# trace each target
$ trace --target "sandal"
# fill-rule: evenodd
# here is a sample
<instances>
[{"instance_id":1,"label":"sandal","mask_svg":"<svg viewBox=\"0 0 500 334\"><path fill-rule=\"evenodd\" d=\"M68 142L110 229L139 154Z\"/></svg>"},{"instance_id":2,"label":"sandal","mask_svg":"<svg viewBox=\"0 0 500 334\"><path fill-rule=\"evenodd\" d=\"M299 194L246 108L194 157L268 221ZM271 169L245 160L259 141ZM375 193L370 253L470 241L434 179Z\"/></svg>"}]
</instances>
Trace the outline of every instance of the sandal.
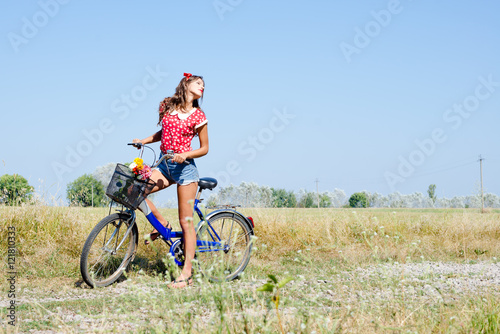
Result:
<instances>
[{"instance_id":1,"label":"sandal","mask_svg":"<svg viewBox=\"0 0 500 334\"><path fill-rule=\"evenodd\" d=\"M195 283L193 283L192 275L187 278L181 279L178 278L176 279L172 282L167 285L170 289L171 288L179 289L191 286ZM184 285L180 286L175 286L173 285L178 284L181 283L185 283ZM178 277L182 277L182 273L181 275Z\"/></svg>"},{"instance_id":2,"label":"sandal","mask_svg":"<svg viewBox=\"0 0 500 334\"><path fill-rule=\"evenodd\" d=\"M148 239L148 235L151 240L151 242L155 241L160 235L160 234L155 228L150 234L145 236L145 240L144 241L145 245L149 245L150 244L150 240L149 241ZM169 222L167 222L167 226L165 226L166 228L171 230L172 228Z\"/></svg>"}]
</instances>

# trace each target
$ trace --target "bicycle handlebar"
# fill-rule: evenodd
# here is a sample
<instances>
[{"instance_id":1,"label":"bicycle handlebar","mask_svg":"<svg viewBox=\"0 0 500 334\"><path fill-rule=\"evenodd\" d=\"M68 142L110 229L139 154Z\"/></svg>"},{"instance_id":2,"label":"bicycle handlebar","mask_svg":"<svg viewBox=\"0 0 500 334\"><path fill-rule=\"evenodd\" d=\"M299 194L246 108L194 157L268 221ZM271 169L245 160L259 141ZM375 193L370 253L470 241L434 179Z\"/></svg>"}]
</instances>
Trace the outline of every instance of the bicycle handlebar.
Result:
<instances>
[{"instance_id":1,"label":"bicycle handlebar","mask_svg":"<svg viewBox=\"0 0 500 334\"><path fill-rule=\"evenodd\" d=\"M170 159L174 157L176 155L175 154L172 150L168 150L166 154L165 154L155 163L151 166L151 168L155 168L160 165L161 162L166 159ZM150 147L144 144L140 143L129 143L126 145L134 146L141 150L140 155L141 159L144 151L145 146L146 147L150 149L154 152L154 150ZM190 163L187 159L184 163L189 165ZM156 159L156 153L155 155L155 161Z\"/></svg>"}]
</instances>

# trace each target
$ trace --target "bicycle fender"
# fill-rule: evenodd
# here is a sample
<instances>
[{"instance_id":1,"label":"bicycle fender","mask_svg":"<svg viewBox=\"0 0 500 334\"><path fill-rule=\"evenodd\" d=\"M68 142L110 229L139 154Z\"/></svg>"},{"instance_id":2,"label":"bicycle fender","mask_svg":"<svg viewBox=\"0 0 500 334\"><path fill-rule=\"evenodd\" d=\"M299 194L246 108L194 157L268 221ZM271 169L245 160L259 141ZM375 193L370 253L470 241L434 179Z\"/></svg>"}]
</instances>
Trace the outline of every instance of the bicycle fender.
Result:
<instances>
[{"instance_id":1,"label":"bicycle fender","mask_svg":"<svg viewBox=\"0 0 500 334\"><path fill-rule=\"evenodd\" d=\"M228 209L220 209L209 213L206 217L205 216L206 220L210 220L210 218L218 214L223 213L230 213L236 215L234 216L238 216L243 219L243 220L247 225L250 230L252 235L256 235L254 233L254 229L251 223L248 218L243 215L237 211L236 210Z\"/></svg>"}]
</instances>

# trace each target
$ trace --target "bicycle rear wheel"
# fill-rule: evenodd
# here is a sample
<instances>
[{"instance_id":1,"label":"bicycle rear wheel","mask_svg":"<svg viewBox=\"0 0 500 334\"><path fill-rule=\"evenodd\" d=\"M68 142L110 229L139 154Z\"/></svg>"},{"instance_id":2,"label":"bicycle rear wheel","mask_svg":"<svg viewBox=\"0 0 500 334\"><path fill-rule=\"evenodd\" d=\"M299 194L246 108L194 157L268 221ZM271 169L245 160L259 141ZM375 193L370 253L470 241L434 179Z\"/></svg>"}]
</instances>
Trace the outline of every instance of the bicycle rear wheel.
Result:
<instances>
[{"instance_id":1,"label":"bicycle rear wheel","mask_svg":"<svg viewBox=\"0 0 500 334\"><path fill-rule=\"evenodd\" d=\"M196 257L199 263L199 267L203 274L213 281L229 281L234 279L240 275L245 269L250 259L251 249L251 231L244 219L231 212L221 212L209 218L209 224L203 222L197 233L197 244Z\"/></svg>"},{"instance_id":2,"label":"bicycle rear wheel","mask_svg":"<svg viewBox=\"0 0 500 334\"><path fill-rule=\"evenodd\" d=\"M84 245L80 261L80 266L82 277L87 284L92 287L103 287L111 284L118 280L134 257L137 249L138 237L138 231L135 223L127 234L128 229L133 222L130 221L131 216L123 213L116 213L102 219L91 232L88 237Z\"/></svg>"}]
</instances>

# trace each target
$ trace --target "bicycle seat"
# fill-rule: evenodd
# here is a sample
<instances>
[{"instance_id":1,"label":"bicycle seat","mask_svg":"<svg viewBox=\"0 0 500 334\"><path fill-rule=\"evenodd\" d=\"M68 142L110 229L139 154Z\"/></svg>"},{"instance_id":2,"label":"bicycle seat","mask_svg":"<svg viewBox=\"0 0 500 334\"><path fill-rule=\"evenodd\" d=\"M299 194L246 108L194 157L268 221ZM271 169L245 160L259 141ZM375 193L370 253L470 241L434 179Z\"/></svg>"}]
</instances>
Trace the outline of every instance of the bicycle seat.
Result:
<instances>
[{"instance_id":1,"label":"bicycle seat","mask_svg":"<svg viewBox=\"0 0 500 334\"><path fill-rule=\"evenodd\" d=\"M212 190L212 189L216 187L218 182L217 181L216 179L208 177L204 177L206 178L200 178L198 185L201 190L206 189Z\"/></svg>"}]
</instances>

